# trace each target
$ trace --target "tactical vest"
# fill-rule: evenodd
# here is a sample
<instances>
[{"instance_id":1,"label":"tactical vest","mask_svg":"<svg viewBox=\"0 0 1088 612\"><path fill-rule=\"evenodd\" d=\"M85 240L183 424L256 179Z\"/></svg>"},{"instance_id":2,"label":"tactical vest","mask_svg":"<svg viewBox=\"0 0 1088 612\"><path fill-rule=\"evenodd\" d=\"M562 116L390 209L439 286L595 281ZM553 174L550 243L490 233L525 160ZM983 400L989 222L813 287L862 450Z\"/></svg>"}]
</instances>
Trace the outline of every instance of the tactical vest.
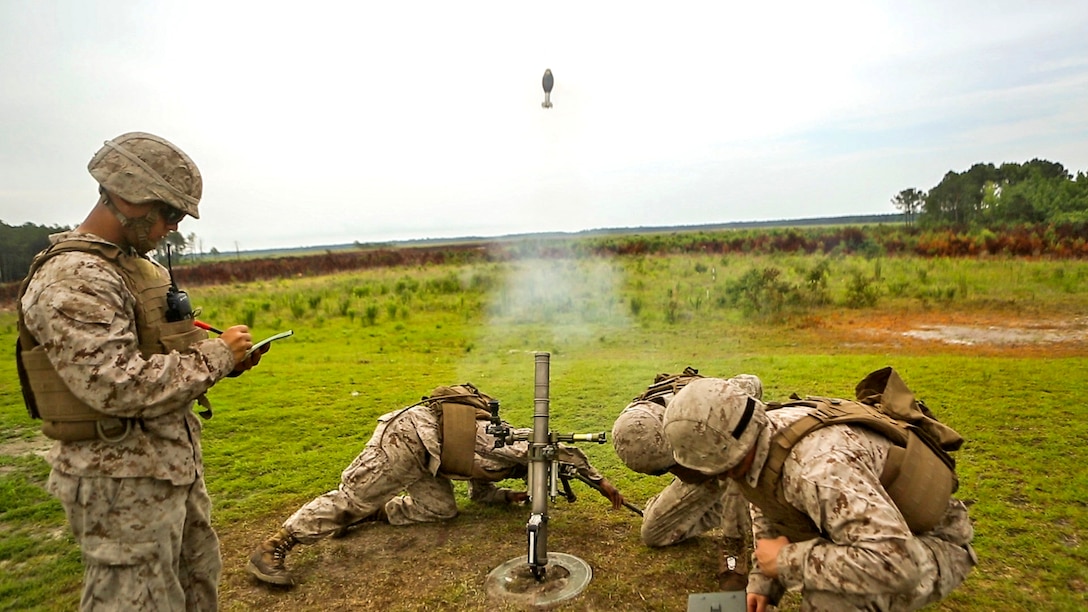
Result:
<instances>
[{"instance_id":1,"label":"tactical vest","mask_svg":"<svg viewBox=\"0 0 1088 612\"><path fill-rule=\"evenodd\" d=\"M808 516L787 503L779 486L783 466L792 449L805 435L828 425L847 424L863 426L889 439L895 445L890 448L880 482L903 516L913 534L925 533L935 527L946 511L951 495L958 487L954 459L948 454L962 446L963 438L953 430L937 421L923 403L916 400L892 368L885 368L869 375L856 389L860 401L812 396L785 403L768 403L768 410L784 407L797 406L809 408L808 415L781 429L771 438L770 451L757 486L753 488L743 481L738 482L746 498L760 507L767 519L776 524L791 541L801 541L820 535L820 530Z\"/></svg>"},{"instance_id":2,"label":"tactical vest","mask_svg":"<svg viewBox=\"0 0 1088 612\"><path fill-rule=\"evenodd\" d=\"M446 475L463 478L471 478L482 476L475 471L475 459L477 420L489 420L492 416L488 405L492 398L481 392L469 382L461 385L436 387L429 396L423 397L421 403L438 412L442 428L441 464L439 469Z\"/></svg>"},{"instance_id":3,"label":"tactical vest","mask_svg":"<svg viewBox=\"0 0 1088 612\"><path fill-rule=\"evenodd\" d=\"M116 245L80 240L64 240L49 247L35 257L19 290L19 335L16 348L17 366L24 398L30 417L43 420L42 431L49 438L65 441L81 441L99 438L108 442L117 442L123 439L132 428L134 419L114 417L95 410L74 395L59 376L40 345L25 325L22 309L22 299L35 272L49 259L61 253L77 251L93 254L111 263L118 271L135 300L135 324L140 353L144 358L177 350L183 351L196 342L208 338L207 332L195 326L190 319L174 322L166 322L166 295L171 283L167 272L147 259L126 254ZM208 406L202 395L201 404Z\"/></svg>"},{"instance_id":4,"label":"tactical vest","mask_svg":"<svg viewBox=\"0 0 1088 612\"><path fill-rule=\"evenodd\" d=\"M677 392L693 380L702 377L697 370L689 366L680 374L671 374L661 373L656 376L653 384L648 387L646 391L633 399L631 403L642 401L649 401L664 407L668 401L664 398L669 395L675 396Z\"/></svg>"}]
</instances>

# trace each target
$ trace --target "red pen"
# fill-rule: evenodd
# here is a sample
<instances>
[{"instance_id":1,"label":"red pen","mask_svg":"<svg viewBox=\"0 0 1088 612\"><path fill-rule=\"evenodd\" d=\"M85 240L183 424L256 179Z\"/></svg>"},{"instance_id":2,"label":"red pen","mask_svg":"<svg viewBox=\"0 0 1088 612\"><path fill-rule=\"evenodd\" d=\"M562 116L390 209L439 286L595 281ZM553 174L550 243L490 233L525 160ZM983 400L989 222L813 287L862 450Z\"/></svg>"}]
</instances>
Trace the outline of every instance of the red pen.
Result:
<instances>
[{"instance_id":1,"label":"red pen","mask_svg":"<svg viewBox=\"0 0 1088 612\"><path fill-rule=\"evenodd\" d=\"M194 320L194 324L198 327L217 334L222 335L223 333L222 331L210 325L199 320Z\"/></svg>"}]
</instances>

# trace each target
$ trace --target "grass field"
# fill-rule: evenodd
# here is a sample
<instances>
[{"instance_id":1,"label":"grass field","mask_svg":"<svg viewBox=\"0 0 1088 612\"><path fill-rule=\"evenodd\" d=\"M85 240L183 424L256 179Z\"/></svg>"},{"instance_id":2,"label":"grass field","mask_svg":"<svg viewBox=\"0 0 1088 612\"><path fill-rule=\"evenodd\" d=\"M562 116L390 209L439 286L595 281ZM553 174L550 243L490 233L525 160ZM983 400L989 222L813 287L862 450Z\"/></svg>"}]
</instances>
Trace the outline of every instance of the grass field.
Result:
<instances>
[{"instance_id":1,"label":"grass field","mask_svg":"<svg viewBox=\"0 0 1088 612\"><path fill-rule=\"evenodd\" d=\"M981 564L956 593L934 609L972 611L1025 609L1078 610L1088 608L1088 408L1077 398L1088 381L1088 262L1061 261L704 256L685 255L390 268L325 277L189 288L202 319L220 327L246 322L258 337L291 327L296 335L275 345L256 370L212 389L215 417L204 425L205 462L224 559L223 609L334 610L502 610L508 606L488 598L482 587L489 570L524 553L525 510L473 506L459 487L461 517L444 524L404 528L370 525L345 538L296 549L287 562L302 582L290 591L261 587L242 572L248 552L301 504L337 485L339 475L368 439L378 415L417 400L437 385L470 381L502 401L504 417L519 426L531 424L534 351L550 352L552 429L564 432L610 430L613 417L658 374L692 365L708 375L758 374L770 400L798 393L845 396L867 372L891 364L936 413L968 439L959 455L960 497L970 502ZM25 415L13 366L0 373L0 609L60 610L76 608L82 569L59 505L41 490L49 469L38 454L44 443ZM569 610L685 610L687 593L714 590L713 537L707 536L667 550L648 550L638 543L638 516L610 510L597 494L581 486L577 503L552 506L550 550L575 554L594 566L594 579ZM596 466L639 506L669 481L626 471L608 445L581 445ZM15 314L0 312L0 343L15 344Z\"/></svg>"}]
</instances>

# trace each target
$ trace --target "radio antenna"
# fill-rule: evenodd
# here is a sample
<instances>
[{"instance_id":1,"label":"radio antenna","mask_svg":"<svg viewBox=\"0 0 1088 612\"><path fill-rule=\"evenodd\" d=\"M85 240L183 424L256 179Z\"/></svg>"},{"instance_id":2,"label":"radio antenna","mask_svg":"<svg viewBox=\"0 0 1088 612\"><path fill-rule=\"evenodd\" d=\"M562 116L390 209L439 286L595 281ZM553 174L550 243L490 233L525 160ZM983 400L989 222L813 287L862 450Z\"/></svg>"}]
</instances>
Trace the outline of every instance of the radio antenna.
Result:
<instances>
[{"instance_id":1,"label":"radio antenna","mask_svg":"<svg viewBox=\"0 0 1088 612\"><path fill-rule=\"evenodd\" d=\"M165 246L166 250L167 260L168 265L167 265L172 288L177 290L177 286L173 272L172 268L171 247L170 243L166 242Z\"/></svg>"}]
</instances>

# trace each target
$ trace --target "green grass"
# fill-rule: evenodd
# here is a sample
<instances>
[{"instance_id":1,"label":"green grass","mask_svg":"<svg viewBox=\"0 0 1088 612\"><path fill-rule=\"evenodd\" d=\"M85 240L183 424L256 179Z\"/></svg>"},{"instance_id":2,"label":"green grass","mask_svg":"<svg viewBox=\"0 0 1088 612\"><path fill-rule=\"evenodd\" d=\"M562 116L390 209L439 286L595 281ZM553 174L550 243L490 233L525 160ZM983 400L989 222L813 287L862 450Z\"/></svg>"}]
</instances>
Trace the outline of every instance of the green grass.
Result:
<instances>
[{"instance_id":1,"label":"green grass","mask_svg":"<svg viewBox=\"0 0 1088 612\"><path fill-rule=\"evenodd\" d=\"M849 306L852 274L866 276L880 293L875 308L882 311L975 310L1082 317L1088 314L1088 262L1060 261L831 258L826 265L827 306L800 299L774 313L747 311L729 297L748 270L775 267L786 285L801 288L822 258L678 256L520 262L375 270L341 275L189 289L202 319L220 328L247 321L258 338L291 327L296 335L276 343L254 372L218 384L210 394L216 414L204 427L205 472L220 533L255 517L268 518L269 528L304 502L332 487L369 437L377 415L414 402L437 385L470 381L501 400L505 418L528 427L533 408L533 351L551 352L552 429L564 432L610 430L613 416L658 373L696 366L706 375L758 374L769 398L781 398L793 392L844 396L868 371L893 364L921 398L969 440L958 456L962 498L970 501L981 565L938 610L1081 609L1088 605L1088 459L1088 407L1078 399L1088 380L1083 357L1018 359L969 355L936 347L925 355L815 344L796 320ZM76 607L82 569L59 504L42 490L49 469L37 455L0 455L0 608L54 610ZM36 425L26 418L13 367L0 370L0 446L33 439ZM668 481L628 472L608 445L582 445L592 462L639 505ZM0 343L15 344L14 313L0 312ZM599 502L582 509L604 524L637 520L607 513ZM638 563L651 563L639 546L620 551ZM454 590L440 596L449 605L463 605L467 596ZM589 538L593 525L561 524ZM672 558L688 572L699 559Z\"/></svg>"}]
</instances>

